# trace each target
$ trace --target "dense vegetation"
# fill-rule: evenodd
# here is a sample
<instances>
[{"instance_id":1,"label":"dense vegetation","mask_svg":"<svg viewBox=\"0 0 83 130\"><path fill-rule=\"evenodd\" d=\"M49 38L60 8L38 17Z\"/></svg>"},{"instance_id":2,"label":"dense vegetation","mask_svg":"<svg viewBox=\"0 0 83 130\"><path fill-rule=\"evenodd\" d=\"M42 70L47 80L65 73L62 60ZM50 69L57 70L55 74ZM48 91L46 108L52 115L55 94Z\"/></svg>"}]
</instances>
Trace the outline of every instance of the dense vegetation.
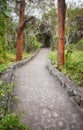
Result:
<instances>
[{"instance_id":1,"label":"dense vegetation","mask_svg":"<svg viewBox=\"0 0 83 130\"><path fill-rule=\"evenodd\" d=\"M61 68L61 71L68 75L76 84L82 86L83 84L83 39L81 39L78 43L74 44L70 44L66 46L65 53L65 63L64 67ZM49 57L54 65L55 65L56 68L58 63L57 62L57 48L56 50L51 52L49 55Z\"/></svg>"},{"instance_id":2,"label":"dense vegetation","mask_svg":"<svg viewBox=\"0 0 83 130\"><path fill-rule=\"evenodd\" d=\"M29 129L25 124L24 126L21 122L20 124L20 120L18 116L19 115L12 113L14 114L6 114L8 115L4 116L2 120L0 120L0 129L3 130L15 130L13 129L20 130L29 130Z\"/></svg>"},{"instance_id":3,"label":"dense vegetation","mask_svg":"<svg viewBox=\"0 0 83 130\"><path fill-rule=\"evenodd\" d=\"M34 20L26 25L24 29L23 50L23 59L28 57L35 51L43 45L48 46L50 46L46 44L50 44L52 51L49 55L49 57L56 68L57 66L57 54L58 30L58 26L57 28L58 23L57 10L56 5L54 1L43 0L37 3L40 5L36 7L35 0L31 1L31 0L27 2L27 0L26 1L26 15L24 16L24 20L28 19L30 17L28 16L36 15L38 16L34 16ZM65 56L65 63L64 67L61 68L61 71L70 76L73 81L77 84L81 86L82 86L83 82L83 37L83 13L82 2L80 5L76 6L76 4L72 2L72 3L67 4L69 5L67 10L66 21L66 28L65 35L66 33ZM3 70L7 68L11 63L16 62L16 57L17 37L17 33L19 22L19 17L20 0L12 0L14 1L8 0L0 0L0 75L2 74ZM3 116L3 112L5 109L3 99L5 99L8 93L12 93L13 90L12 85L5 85L5 86L0 82L0 129L3 130L10 130L14 129L19 130L28 130L28 128L24 125L20 123L18 115L13 113L9 110ZM37 10L38 14L34 14Z\"/></svg>"},{"instance_id":4,"label":"dense vegetation","mask_svg":"<svg viewBox=\"0 0 83 130\"><path fill-rule=\"evenodd\" d=\"M16 61L16 45L17 47L16 42L17 36L18 22L19 22L17 17L17 20L13 18L13 16L11 15L14 13L19 17L19 14L15 12L18 12L17 8L16 10L17 4L15 8L14 6L12 10L12 3L8 0L1 0L0 3L0 73L5 69L7 68L10 63L11 65L11 63ZM31 28L33 27L32 24L31 25L30 24L28 28L26 25L25 30L24 34L25 33L23 48L23 59L28 57L37 49L41 47L41 43L39 43L39 42L35 36L30 36L29 33ZM14 1L13 0L13 4L15 7L15 3L18 4ZM16 19L16 16L15 17ZM12 14L11 13L12 12Z\"/></svg>"},{"instance_id":5,"label":"dense vegetation","mask_svg":"<svg viewBox=\"0 0 83 130\"><path fill-rule=\"evenodd\" d=\"M78 85L83 86L83 9L81 5L80 8L78 4L77 7L75 3L72 3L67 10L66 19L66 29L65 34L66 32L65 47L65 62L64 67L61 68L61 71L68 75L69 75L70 78ZM58 36L57 32L55 33L54 34L52 39L51 46L52 51L49 55L49 57L54 65L55 65L56 68L57 66L57 58L58 60L57 52L58 44L57 46L58 40ZM57 26L55 26L55 27L57 31Z\"/></svg>"}]
</instances>

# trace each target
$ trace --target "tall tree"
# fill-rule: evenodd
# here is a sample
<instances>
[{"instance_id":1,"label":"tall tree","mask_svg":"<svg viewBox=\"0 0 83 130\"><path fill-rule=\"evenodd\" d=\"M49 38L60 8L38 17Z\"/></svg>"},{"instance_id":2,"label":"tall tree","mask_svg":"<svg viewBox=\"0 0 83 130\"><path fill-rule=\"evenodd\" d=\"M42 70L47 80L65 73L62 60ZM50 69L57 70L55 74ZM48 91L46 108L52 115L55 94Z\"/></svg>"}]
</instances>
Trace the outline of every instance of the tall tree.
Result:
<instances>
[{"instance_id":1,"label":"tall tree","mask_svg":"<svg viewBox=\"0 0 83 130\"><path fill-rule=\"evenodd\" d=\"M19 21L19 26L17 34L17 50L16 57L16 61L18 61L22 60L22 52L23 48L22 50L23 46L24 34L24 30L26 23L30 22L31 20L32 24L35 24L35 17L33 16L28 17L30 18L25 19L25 0L20 0L19 2L18 0L18 4L20 1L20 9L19 18L20 16Z\"/></svg>"},{"instance_id":2,"label":"tall tree","mask_svg":"<svg viewBox=\"0 0 83 130\"><path fill-rule=\"evenodd\" d=\"M58 42L58 68L62 68L60 67L64 65L64 50L65 36L65 19L66 11L66 7L65 0L58 0L58 33L59 37Z\"/></svg>"},{"instance_id":3,"label":"tall tree","mask_svg":"<svg viewBox=\"0 0 83 130\"><path fill-rule=\"evenodd\" d=\"M20 15L19 26L17 34L17 48L16 61L18 61L22 60L22 48L23 40L24 28L23 27L24 21L25 7L25 0L20 0Z\"/></svg>"}]
</instances>

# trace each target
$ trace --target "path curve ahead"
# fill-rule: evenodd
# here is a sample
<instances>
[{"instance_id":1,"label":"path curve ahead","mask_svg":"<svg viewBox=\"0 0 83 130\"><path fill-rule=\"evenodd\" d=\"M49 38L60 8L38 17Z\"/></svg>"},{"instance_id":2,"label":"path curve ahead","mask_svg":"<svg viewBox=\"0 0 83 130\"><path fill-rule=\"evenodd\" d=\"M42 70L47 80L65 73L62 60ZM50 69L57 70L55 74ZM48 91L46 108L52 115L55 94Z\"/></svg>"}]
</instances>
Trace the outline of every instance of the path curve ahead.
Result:
<instances>
[{"instance_id":1,"label":"path curve ahead","mask_svg":"<svg viewBox=\"0 0 83 130\"><path fill-rule=\"evenodd\" d=\"M15 78L16 82L15 83L15 95L19 96L18 97L18 99L15 103L12 110L20 114L20 119L21 117L22 122L26 123L30 128L30 130L83 130L83 115L78 109L75 104L71 101L68 95L64 89L62 88L57 80L55 82L55 79L51 76L46 68L46 64L48 59L47 57L49 50L47 49L42 49L38 54L31 62L27 64L22 67L18 68L15 73Z\"/></svg>"}]
</instances>

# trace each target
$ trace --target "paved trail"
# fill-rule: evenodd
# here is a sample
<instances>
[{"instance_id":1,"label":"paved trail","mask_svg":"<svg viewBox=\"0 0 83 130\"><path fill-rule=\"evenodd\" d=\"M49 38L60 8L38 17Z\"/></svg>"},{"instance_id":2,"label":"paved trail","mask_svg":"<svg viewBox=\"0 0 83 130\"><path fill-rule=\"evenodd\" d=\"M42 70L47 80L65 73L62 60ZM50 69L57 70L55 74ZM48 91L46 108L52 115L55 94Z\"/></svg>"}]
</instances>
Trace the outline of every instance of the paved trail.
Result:
<instances>
[{"instance_id":1,"label":"paved trail","mask_svg":"<svg viewBox=\"0 0 83 130\"><path fill-rule=\"evenodd\" d=\"M15 74L16 76L16 82L15 93L18 97L18 102L17 100L13 107L14 111L19 113L22 121L27 124L30 128L30 130L83 130L83 115L78 109L75 104L71 101L68 95L65 90L61 87L57 80L55 81L46 68L47 57L49 50L47 49L42 49L36 57L28 64L16 70Z\"/></svg>"}]
</instances>

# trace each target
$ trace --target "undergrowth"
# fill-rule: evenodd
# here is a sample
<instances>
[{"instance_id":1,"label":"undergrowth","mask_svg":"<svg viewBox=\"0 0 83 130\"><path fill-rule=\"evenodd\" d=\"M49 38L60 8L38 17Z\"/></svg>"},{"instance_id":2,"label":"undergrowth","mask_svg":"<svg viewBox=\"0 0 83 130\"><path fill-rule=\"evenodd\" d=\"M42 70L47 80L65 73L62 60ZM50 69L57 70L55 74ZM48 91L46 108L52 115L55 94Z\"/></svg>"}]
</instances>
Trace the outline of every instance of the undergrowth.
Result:
<instances>
[{"instance_id":1,"label":"undergrowth","mask_svg":"<svg viewBox=\"0 0 83 130\"><path fill-rule=\"evenodd\" d=\"M25 125L21 123L18 115L14 113L11 113L10 106L11 102L11 98L10 97L12 94L13 88L13 84L6 84L6 85L1 82L3 81L0 81L0 130L29 130L29 128Z\"/></svg>"},{"instance_id":2,"label":"undergrowth","mask_svg":"<svg viewBox=\"0 0 83 130\"><path fill-rule=\"evenodd\" d=\"M65 63L64 67L62 67L61 71L68 75L70 76L68 77L72 77L71 78L77 85L82 86L83 84L83 51L82 53L83 45L83 40L81 39L76 45L72 44L70 44L70 45L66 47L65 54ZM53 64L57 66L57 50L50 52L49 57Z\"/></svg>"},{"instance_id":3,"label":"undergrowth","mask_svg":"<svg viewBox=\"0 0 83 130\"><path fill-rule=\"evenodd\" d=\"M8 66L12 63L16 61L16 54L11 52L6 52L5 55L6 56L2 58L0 55L0 59L1 57L0 62L0 73L4 71L6 69L7 69ZM28 58L30 56L31 56L32 53L31 52L29 53L23 52L23 59Z\"/></svg>"},{"instance_id":4,"label":"undergrowth","mask_svg":"<svg viewBox=\"0 0 83 130\"><path fill-rule=\"evenodd\" d=\"M0 130L29 130L29 128L25 125L21 123L19 118L17 114L13 113L14 114L8 114L1 119L0 122Z\"/></svg>"}]
</instances>

